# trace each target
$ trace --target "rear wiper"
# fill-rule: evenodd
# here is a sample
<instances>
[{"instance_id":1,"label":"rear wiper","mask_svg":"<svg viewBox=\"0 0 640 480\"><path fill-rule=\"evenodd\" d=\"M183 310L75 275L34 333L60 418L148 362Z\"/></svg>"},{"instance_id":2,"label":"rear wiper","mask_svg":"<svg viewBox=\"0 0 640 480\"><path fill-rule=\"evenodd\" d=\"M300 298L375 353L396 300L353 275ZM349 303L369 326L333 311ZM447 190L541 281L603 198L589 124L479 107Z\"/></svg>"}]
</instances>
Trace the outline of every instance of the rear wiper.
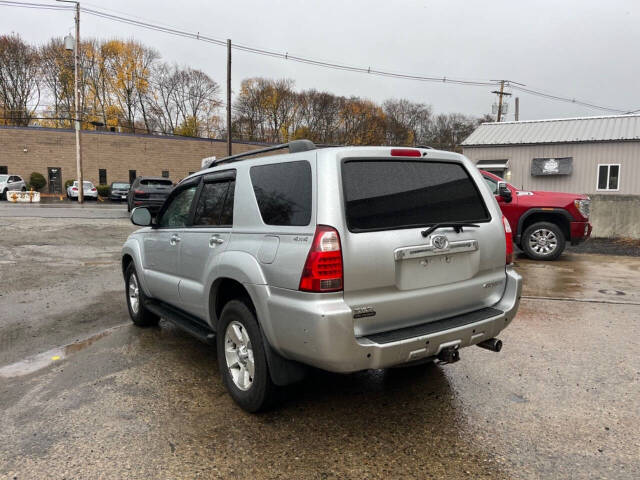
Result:
<instances>
[{"instance_id":1,"label":"rear wiper","mask_svg":"<svg viewBox=\"0 0 640 480\"><path fill-rule=\"evenodd\" d=\"M429 228L421 232L422 236L426 238L427 237L436 230L443 227L453 227L456 233L460 233L463 231L463 227L479 227L479 225L471 223L457 222L459 223L440 223L429 225Z\"/></svg>"}]
</instances>

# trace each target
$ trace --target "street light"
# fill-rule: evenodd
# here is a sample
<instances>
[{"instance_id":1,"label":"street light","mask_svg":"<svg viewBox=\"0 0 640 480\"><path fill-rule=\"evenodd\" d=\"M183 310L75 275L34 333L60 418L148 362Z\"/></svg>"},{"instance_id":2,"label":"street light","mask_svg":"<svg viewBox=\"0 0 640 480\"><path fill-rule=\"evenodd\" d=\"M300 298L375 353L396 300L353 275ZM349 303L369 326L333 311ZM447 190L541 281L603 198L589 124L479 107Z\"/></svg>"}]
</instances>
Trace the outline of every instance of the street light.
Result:
<instances>
[{"instance_id":1,"label":"street light","mask_svg":"<svg viewBox=\"0 0 640 480\"><path fill-rule=\"evenodd\" d=\"M79 81L78 77L80 34L80 4L78 1L66 0L57 0L55 1L66 3L74 3L76 12L75 19L75 28L76 32L75 39L70 34L64 37L64 43L65 49L74 51L74 119L75 127L76 149L78 192L78 202L82 204L84 200L83 183L81 146L79 100Z\"/></svg>"}]
</instances>

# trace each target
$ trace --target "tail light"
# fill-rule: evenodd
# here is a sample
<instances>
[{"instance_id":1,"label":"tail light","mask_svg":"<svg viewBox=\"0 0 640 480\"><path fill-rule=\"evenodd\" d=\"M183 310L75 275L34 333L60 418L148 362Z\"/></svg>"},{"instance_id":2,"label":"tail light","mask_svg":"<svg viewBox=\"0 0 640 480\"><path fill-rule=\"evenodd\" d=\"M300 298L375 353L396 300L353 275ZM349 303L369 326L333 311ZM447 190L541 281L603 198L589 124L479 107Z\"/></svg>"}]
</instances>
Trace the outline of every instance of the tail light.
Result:
<instances>
[{"instance_id":1,"label":"tail light","mask_svg":"<svg viewBox=\"0 0 640 480\"><path fill-rule=\"evenodd\" d=\"M72 187L72 191L78 191L78 188L76 187Z\"/></svg>"},{"instance_id":2,"label":"tail light","mask_svg":"<svg viewBox=\"0 0 640 480\"><path fill-rule=\"evenodd\" d=\"M93 192L97 191L98 190L94 187L90 190Z\"/></svg>"},{"instance_id":3,"label":"tail light","mask_svg":"<svg viewBox=\"0 0 640 480\"><path fill-rule=\"evenodd\" d=\"M141 197L145 197L149 195L148 192L146 192L142 190L134 190L134 195Z\"/></svg>"},{"instance_id":4,"label":"tail light","mask_svg":"<svg viewBox=\"0 0 640 480\"><path fill-rule=\"evenodd\" d=\"M393 148L395 149L391 149L391 156L412 157L421 157L422 153L418 150L414 149L402 148Z\"/></svg>"},{"instance_id":5,"label":"tail light","mask_svg":"<svg viewBox=\"0 0 640 480\"><path fill-rule=\"evenodd\" d=\"M315 292L328 292L341 291L343 288L343 266L340 239L337 230L331 227L323 225L318 225L315 234L301 277L299 287L300 291Z\"/></svg>"},{"instance_id":6,"label":"tail light","mask_svg":"<svg viewBox=\"0 0 640 480\"><path fill-rule=\"evenodd\" d=\"M506 249L506 265L513 263L513 251L514 249L513 244L513 240L512 231L509 222L503 214L502 220L505 233Z\"/></svg>"}]
</instances>

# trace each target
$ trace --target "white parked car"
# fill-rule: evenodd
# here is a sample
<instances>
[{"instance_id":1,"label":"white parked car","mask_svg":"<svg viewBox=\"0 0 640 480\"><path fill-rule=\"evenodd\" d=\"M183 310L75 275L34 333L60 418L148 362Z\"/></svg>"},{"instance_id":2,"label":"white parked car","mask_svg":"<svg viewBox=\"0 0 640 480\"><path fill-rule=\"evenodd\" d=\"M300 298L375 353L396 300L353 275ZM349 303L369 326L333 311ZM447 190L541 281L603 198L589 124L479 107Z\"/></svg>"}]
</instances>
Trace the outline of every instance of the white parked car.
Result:
<instances>
[{"instance_id":1,"label":"white parked car","mask_svg":"<svg viewBox=\"0 0 640 480\"><path fill-rule=\"evenodd\" d=\"M6 195L8 191L26 191L26 184L24 180L19 175L2 174L0 177L0 199L4 200L8 199Z\"/></svg>"},{"instance_id":2,"label":"white parked car","mask_svg":"<svg viewBox=\"0 0 640 480\"><path fill-rule=\"evenodd\" d=\"M97 190L93 183L89 181L83 181L83 189L84 197L88 199L93 199L97 200L98 196ZM68 187L66 193L69 199L78 199L78 181L74 181L73 184Z\"/></svg>"}]
</instances>

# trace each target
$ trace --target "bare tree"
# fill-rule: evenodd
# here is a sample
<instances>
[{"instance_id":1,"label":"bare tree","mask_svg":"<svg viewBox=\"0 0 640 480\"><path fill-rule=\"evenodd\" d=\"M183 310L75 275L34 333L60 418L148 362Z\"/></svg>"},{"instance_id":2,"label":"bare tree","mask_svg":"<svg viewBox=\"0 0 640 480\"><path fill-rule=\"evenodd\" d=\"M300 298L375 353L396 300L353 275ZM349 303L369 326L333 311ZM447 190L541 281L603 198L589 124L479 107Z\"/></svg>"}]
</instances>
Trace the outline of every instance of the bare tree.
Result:
<instances>
[{"instance_id":1,"label":"bare tree","mask_svg":"<svg viewBox=\"0 0 640 480\"><path fill-rule=\"evenodd\" d=\"M28 125L40 102L40 80L39 71L40 63L38 53L35 48L27 44L17 35L0 35L0 107L3 111L4 123L19 125Z\"/></svg>"}]
</instances>

